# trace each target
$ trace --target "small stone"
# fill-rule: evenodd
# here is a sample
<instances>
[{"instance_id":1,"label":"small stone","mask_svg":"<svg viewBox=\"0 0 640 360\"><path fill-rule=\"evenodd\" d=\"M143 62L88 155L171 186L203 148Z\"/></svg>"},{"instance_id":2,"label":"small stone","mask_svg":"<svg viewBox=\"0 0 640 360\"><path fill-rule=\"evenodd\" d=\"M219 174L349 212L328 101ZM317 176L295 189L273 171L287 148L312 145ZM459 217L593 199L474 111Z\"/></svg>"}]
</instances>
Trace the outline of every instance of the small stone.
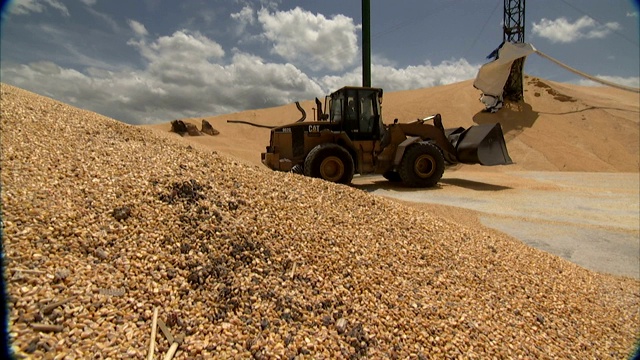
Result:
<instances>
[{"instance_id":1,"label":"small stone","mask_svg":"<svg viewBox=\"0 0 640 360\"><path fill-rule=\"evenodd\" d=\"M54 277L54 281L57 282L65 280L70 274L70 271L67 269L63 268L61 269L57 269L55 272Z\"/></svg>"},{"instance_id":2,"label":"small stone","mask_svg":"<svg viewBox=\"0 0 640 360\"><path fill-rule=\"evenodd\" d=\"M25 352L29 354L30 354L34 353L37 349L38 348L39 338L33 338L29 343L25 349Z\"/></svg>"},{"instance_id":3,"label":"small stone","mask_svg":"<svg viewBox=\"0 0 640 360\"><path fill-rule=\"evenodd\" d=\"M347 325L347 321L345 318L341 318L337 320L335 326L338 333L338 334L342 334L345 333Z\"/></svg>"},{"instance_id":4,"label":"small stone","mask_svg":"<svg viewBox=\"0 0 640 360\"><path fill-rule=\"evenodd\" d=\"M100 248L99 248L97 249L96 250L96 257L97 257L102 260L104 260L108 258L108 254L107 253L104 249Z\"/></svg>"},{"instance_id":5,"label":"small stone","mask_svg":"<svg viewBox=\"0 0 640 360\"><path fill-rule=\"evenodd\" d=\"M116 220L120 221L125 220L130 217L131 213L131 208L128 206L123 206L121 207L115 208L112 213L112 215Z\"/></svg>"}]
</instances>

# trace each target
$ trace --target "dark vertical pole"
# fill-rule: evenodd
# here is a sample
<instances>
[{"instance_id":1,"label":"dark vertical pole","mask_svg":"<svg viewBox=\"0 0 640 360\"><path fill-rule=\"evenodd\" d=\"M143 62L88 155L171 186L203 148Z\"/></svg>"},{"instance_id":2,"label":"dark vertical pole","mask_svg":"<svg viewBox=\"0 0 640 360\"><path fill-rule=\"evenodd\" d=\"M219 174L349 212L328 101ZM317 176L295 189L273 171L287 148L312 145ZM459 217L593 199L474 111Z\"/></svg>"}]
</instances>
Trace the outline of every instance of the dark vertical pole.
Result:
<instances>
[{"instance_id":1,"label":"dark vertical pole","mask_svg":"<svg viewBox=\"0 0 640 360\"><path fill-rule=\"evenodd\" d=\"M370 0L362 0L362 73L362 87L371 87L371 55L370 32Z\"/></svg>"},{"instance_id":2,"label":"dark vertical pole","mask_svg":"<svg viewBox=\"0 0 640 360\"><path fill-rule=\"evenodd\" d=\"M504 0L504 10L503 21L504 25L503 42L522 43L526 40L524 39L525 31L525 0ZM523 97L523 70L525 57L515 60L512 65L511 72L503 90L504 91L503 98L519 102Z\"/></svg>"}]
</instances>

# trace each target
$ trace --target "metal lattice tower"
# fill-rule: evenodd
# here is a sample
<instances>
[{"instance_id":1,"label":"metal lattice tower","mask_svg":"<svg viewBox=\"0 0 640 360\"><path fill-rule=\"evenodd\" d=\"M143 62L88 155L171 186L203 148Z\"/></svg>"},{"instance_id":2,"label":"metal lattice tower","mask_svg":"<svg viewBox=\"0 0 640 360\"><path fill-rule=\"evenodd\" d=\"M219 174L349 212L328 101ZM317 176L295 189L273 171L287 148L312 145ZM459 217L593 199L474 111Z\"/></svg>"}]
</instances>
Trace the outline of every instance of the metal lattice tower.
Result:
<instances>
[{"instance_id":1,"label":"metal lattice tower","mask_svg":"<svg viewBox=\"0 0 640 360\"><path fill-rule=\"evenodd\" d=\"M504 0L503 27L503 42L522 43L525 41L525 0ZM525 58L520 58L513 63L509 77L504 88L504 98L509 100L518 101L523 98L523 68Z\"/></svg>"},{"instance_id":2,"label":"metal lattice tower","mask_svg":"<svg viewBox=\"0 0 640 360\"><path fill-rule=\"evenodd\" d=\"M525 33L524 29L525 15L525 0L504 0L504 5L503 22L504 26L503 41L519 43L524 42Z\"/></svg>"}]
</instances>

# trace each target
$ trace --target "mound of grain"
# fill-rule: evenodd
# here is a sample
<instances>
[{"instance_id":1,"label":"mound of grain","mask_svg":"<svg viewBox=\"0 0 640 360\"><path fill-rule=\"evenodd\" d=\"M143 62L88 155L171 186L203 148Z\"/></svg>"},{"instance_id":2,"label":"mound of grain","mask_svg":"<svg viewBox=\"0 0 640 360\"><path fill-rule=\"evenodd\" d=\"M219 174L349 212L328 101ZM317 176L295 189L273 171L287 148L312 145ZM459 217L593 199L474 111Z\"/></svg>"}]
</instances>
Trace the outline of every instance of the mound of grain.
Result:
<instances>
[{"instance_id":1,"label":"mound of grain","mask_svg":"<svg viewBox=\"0 0 640 360\"><path fill-rule=\"evenodd\" d=\"M4 230L5 272L9 297L11 342L17 353L49 358L144 358L148 349L153 312L156 307L173 334L186 334L176 356L180 359L239 358L422 358L464 357L469 358L621 358L630 354L639 327L639 281L593 273L554 256L535 250L511 239L493 236L349 187L245 165L219 155L182 145L145 129L130 126L3 84L1 89L2 133L2 197ZM156 357L167 352L170 344L159 335Z\"/></svg>"}]
</instances>

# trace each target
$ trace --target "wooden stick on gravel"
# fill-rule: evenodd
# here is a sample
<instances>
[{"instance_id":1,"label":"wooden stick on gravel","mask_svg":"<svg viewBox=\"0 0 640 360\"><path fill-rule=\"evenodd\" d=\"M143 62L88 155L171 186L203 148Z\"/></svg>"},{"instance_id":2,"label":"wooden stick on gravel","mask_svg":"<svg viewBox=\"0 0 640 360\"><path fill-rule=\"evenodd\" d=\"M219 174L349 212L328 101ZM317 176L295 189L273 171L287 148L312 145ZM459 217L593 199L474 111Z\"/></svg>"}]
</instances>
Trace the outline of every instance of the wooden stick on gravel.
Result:
<instances>
[{"instance_id":1,"label":"wooden stick on gravel","mask_svg":"<svg viewBox=\"0 0 640 360\"><path fill-rule=\"evenodd\" d=\"M154 310L152 322L151 339L150 338L149 350L147 358L148 360L152 360L153 358L155 347L156 339L157 327L158 313L158 309L157 306Z\"/></svg>"},{"instance_id":2,"label":"wooden stick on gravel","mask_svg":"<svg viewBox=\"0 0 640 360\"><path fill-rule=\"evenodd\" d=\"M162 319L158 319L158 325L166 338L169 344L171 344L174 342L174 338L170 331Z\"/></svg>"},{"instance_id":3,"label":"wooden stick on gravel","mask_svg":"<svg viewBox=\"0 0 640 360\"><path fill-rule=\"evenodd\" d=\"M45 316L46 315L52 312L55 308L65 304L75 299L76 297L77 296L73 296L66 299L56 302L50 303L52 304L47 305L42 308L42 312Z\"/></svg>"},{"instance_id":4,"label":"wooden stick on gravel","mask_svg":"<svg viewBox=\"0 0 640 360\"><path fill-rule=\"evenodd\" d=\"M28 269L24 269L14 268L13 269L9 269L10 272L19 272L27 274L46 274L47 272L39 270Z\"/></svg>"},{"instance_id":5,"label":"wooden stick on gravel","mask_svg":"<svg viewBox=\"0 0 640 360\"><path fill-rule=\"evenodd\" d=\"M293 279L295 275L296 268L296 264L294 261L292 268L290 276L291 279Z\"/></svg>"},{"instance_id":6,"label":"wooden stick on gravel","mask_svg":"<svg viewBox=\"0 0 640 360\"><path fill-rule=\"evenodd\" d=\"M32 326L32 327L35 331L48 332L59 332L63 330L63 326L61 325L55 325L38 323L34 323L30 325Z\"/></svg>"},{"instance_id":7,"label":"wooden stick on gravel","mask_svg":"<svg viewBox=\"0 0 640 360\"><path fill-rule=\"evenodd\" d=\"M166 338L171 345L167 353L164 358L166 360L171 360L175 354L177 350L178 346L183 340L185 334L181 334L174 338L170 331L162 319L158 319L158 325Z\"/></svg>"},{"instance_id":8,"label":"wooden stick on gravel","mask_svg":"<svg viewBox=\"0 0 640 360\"><path fill-rule=\"evenodd\" d=\"M174 342L173 342L164 358L164 360L171 360L177 351L177 349L180 343L182 343L184 338L184 334L180 334L175 337Z\"/></svg>"}]
</instances>

